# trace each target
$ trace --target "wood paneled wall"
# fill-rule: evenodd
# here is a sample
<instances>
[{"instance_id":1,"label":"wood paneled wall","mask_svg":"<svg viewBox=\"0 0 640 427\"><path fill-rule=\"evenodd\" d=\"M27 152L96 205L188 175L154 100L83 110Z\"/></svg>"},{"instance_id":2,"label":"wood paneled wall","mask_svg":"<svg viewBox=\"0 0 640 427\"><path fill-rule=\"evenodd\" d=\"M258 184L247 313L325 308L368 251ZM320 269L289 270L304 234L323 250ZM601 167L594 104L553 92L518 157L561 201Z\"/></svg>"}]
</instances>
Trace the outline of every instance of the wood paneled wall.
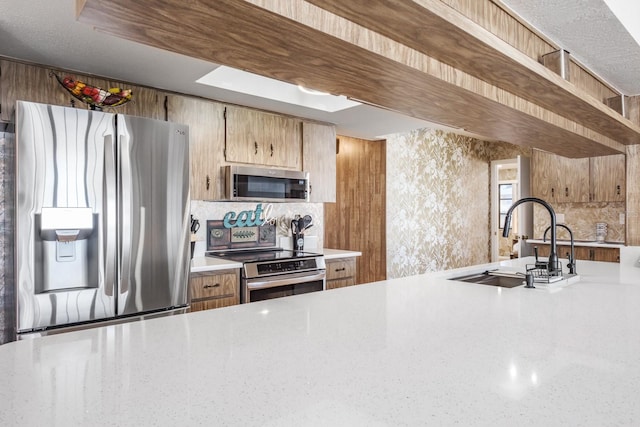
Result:
<instances>
[{"instance_id":1,"label":"wood paneled wall","mask_svg":"<svg viewBox=\"0 0 640 427\"><path fill-rule=\"evenodd\" d=\"M627 229L626 244L629 246L640 246L640 145L627 146L627 191L626 195L627 211L626 219Z\"/></svg>"},{"instance_id":2,"label":"wood paneled wall","mask_svg":"<svg viewBox=\"0 0 640 427\"><path fill-rule=\"evenodd\" d=\"M325 230L324 243L325 247L333 247L363 252L362 256L357 258L357 284L367 283L386 279L386 141L370 141L340 136L338 138L336 203L326 203L324 216L325 222Z\"/></svg>"},{"instance_id":3,"label":"wood paneled wall","mask_svg":"<svg viewBox=\"0 0 640 427\"><path fill-rule=\"evenodd\" d=\"M627 187L626 199L627 207L627 216L626 220L627 228L626 244L629 246L640 246L640 145L632 145L627 147L626 183ZM629 118L633 123L640 124L640 95L628 98L628 104Z\"/></svg>"}]
</instances>

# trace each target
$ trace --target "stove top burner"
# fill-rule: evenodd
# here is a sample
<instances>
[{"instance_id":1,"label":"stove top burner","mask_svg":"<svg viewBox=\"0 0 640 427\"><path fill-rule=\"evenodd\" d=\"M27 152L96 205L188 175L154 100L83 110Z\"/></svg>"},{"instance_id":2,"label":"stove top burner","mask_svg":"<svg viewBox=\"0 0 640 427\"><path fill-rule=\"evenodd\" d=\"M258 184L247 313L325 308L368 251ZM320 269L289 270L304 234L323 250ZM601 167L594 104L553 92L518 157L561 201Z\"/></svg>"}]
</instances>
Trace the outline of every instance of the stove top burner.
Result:
<instances>
[{"instance_id":1,"label":"stove top burner","mask_svg":"<svg viewBox=\"0 0 640 427\"><path fill-rule=\"evenodd\" d=\"M209 257L216 257L244 263L272 261L292 260L304 258L322 256L319 254L308 252L298 252L290 250L285 250L281 248L269 248L271 249L254 250L256 249L246 250L241 250L222 252L207 252L205 255Z\"/></svg>"}]
</instances>

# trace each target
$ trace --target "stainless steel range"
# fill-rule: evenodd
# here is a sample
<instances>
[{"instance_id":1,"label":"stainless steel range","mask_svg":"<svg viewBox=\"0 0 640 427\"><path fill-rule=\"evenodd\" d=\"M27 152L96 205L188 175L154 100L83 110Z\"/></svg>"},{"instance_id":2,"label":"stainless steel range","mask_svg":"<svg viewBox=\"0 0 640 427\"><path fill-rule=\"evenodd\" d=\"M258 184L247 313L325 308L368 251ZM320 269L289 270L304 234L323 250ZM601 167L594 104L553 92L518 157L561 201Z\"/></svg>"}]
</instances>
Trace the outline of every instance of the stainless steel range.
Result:
<instances>
[{"instance_id":1,"label":"stainless steel range","mask_svg":"<svg viewBox=\"0 0 640 427\"><path fill-rule=\"evenodd\" d=\"M207 256L222 258L243 263L240 287L241 303L245 303L324 290L325 286L325 263L323 255L305 252L298 252L276 248L255 248L227 251L211 251L206 253Z\"/></svg>"}]
</instances>

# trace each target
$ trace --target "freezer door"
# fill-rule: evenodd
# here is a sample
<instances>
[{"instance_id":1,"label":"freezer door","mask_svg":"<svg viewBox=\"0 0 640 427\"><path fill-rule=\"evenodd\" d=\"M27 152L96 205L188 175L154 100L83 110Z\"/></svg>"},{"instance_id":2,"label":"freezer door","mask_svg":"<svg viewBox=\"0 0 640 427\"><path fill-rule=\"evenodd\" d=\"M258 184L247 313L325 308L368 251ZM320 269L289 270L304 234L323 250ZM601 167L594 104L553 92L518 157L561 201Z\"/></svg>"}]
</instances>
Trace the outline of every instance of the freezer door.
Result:
<instances>
[{"instance_id":1,"label":"freezer door","mask_svg":"<svg viewBox=\"0 0 640 427\"><path fill-rule=\"evenodd\" d=\"M116 238L115 123L115 115L85 110L18 101L16 111L16 236L15 253L17 289L17 330L21 332L113 317L115 313Z\"/></svg>"},{"instance_id":2,"label":"freezer door","mask_svg":"<svg viewBox=\"0 0 640 427\"><path fill-rule=\"evenodd\" d=\"M119 216L120 220L119 263L120 282L118 291L117 314L123 316L187 305L187 289L190 260L189 251L189 175L188 130L187 126L149 119L117 115L119 171Z\"/></svg>"}]
</instances>

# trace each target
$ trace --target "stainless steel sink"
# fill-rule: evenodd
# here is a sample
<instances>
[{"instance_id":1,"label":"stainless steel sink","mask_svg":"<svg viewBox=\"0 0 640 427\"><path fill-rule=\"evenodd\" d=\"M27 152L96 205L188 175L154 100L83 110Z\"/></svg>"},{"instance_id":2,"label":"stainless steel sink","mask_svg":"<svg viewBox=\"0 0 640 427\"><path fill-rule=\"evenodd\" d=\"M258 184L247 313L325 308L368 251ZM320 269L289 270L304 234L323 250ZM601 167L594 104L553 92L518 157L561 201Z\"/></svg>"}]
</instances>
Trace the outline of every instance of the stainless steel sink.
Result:
<instances>
[{"instance_id":1,"label":"stainless steel sink","mask_svg":"<svg viewBox=\"0 0 640 427\"><path fill-rule=\"evenodd\" d=\"M512 288L524 285L524 275L520 275L516 273L512 274L505 274L488 271L485 272L457 277L447 279L449 280L460 281L479 284L509 288Z\"/></svg>"}]
</instances>

